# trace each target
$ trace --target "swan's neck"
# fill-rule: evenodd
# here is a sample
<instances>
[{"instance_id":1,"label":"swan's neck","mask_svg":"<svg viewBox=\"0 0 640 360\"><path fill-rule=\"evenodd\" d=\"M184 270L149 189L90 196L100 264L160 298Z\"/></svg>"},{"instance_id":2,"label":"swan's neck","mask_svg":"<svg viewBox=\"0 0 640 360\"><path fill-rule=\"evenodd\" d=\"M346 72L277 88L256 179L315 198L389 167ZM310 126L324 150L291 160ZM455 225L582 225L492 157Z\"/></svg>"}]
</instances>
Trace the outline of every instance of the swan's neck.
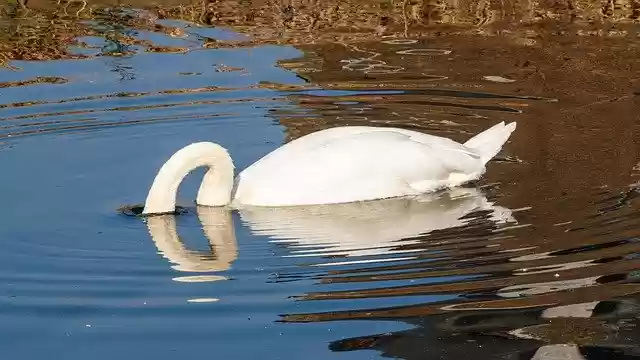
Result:
<instances>
[{"instance_id":1,"label":"swan's neck","mask_svg":"<svg viewBox=\"0 0 640 360\"><path fill-rule=\"evenodd\" d=\"M146 200L143 214L157 214L170 213L175 211L176 196L180 183L193 170L200 167L207 167L208 169L199 188L196 204L206 206L223 206L230 203L233 186L234 168L232 160L226 149L216 144L208 142L202 142L189 145L176 152L162 167L154 180Z\"/></svg>"}]
</instances>

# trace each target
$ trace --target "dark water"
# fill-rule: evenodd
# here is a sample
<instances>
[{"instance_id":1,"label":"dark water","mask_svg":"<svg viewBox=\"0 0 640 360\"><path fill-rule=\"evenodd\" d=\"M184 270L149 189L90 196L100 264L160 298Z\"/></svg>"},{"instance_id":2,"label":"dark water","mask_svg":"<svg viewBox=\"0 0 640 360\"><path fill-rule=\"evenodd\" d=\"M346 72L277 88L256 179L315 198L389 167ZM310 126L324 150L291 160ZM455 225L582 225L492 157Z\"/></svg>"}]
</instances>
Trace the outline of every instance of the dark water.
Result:
<instances>
[{"instance_id":1,"label":"dark water","mask_svg":"<svg viewBox=\"0 0 640 360\"><path fill-rule=\"evenodd\" d=\"M0 343L8 359L31 359L52 354L65 359L105 359L146 356L158 359L207 357L285 359L365 359L385 357L408 359L640 359L638 344L640 226L638 176L638 97L634 95L637 44L623 40L576 40L580 46L565 46L557 39L541 47L503 39L444 38L299 47L267 46L196 50L181 54L142 53L121 57L102 56L86 60L13 63L22 70L0 70L3 83L45 76L64 78L66 82L0 88L0 187L4 206L0 213ZM346 124L394 125L463 140L498 121L518 121L518 129L479 184L415 201L393 200L356 205L232 213L192 206L201 171L186 179L179 198L188 214L143 219L118 214L117 207L142 202L158 168L175 150L194 141L214 141L229 149L239 170L286 141L317 129ZM195 34L180 40L151 32L139 36L165 44L195 48L200 40ZM235 36L218 30L187 29L220 38ZM95 48L81 51L106 51L110 45L94 37ZM597 51L605 44L610 52Z\"/></svg>"}]
</instances>

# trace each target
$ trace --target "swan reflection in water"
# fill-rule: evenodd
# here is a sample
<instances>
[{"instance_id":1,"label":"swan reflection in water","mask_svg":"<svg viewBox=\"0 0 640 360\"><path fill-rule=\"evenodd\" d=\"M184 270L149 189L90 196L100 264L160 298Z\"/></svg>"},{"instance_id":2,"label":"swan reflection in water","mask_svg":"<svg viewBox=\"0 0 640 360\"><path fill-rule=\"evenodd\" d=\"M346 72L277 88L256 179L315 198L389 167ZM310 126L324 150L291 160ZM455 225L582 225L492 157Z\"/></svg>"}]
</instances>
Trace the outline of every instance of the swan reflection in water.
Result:
<instances>
[{"instance_id":1,"label":"swan reflection in water","mask_svg":"<svg viewBox=\"0 0 640 360\"><path fill-rule=\"evenodd\" d=\"M232 220L230 212L223 208L209 207L197 207L197 215L210 246L210 251L197 251L186 248L178 233L175 215L152 216L147 218L147 226L153 240L160 254L172 263L172 269L184 272L223 272L230 269L233 262L237 259L238 249ZM201 275L197 276L188 276L173 278L177 281L190 282L225 280L225 277L213 275Z\"/></svg>"},{"instance_id":2,"label":"swan reflection in water","mask_svg":"<svg viewBox=\"0 0 640 360\"><path fill-rule=\"evenodd\" d=\"M420 243L416 237L434 231L463 226L470 221L464 217L475 211L489 212L489 220L497 223L516 222L510 210L496 205L489 201L480 190L473 188L455 188L449 190L408 198L397 198L355 203L311 206L302 208L293 207L271 208L248 208L240 211L241 218L255 234L269 237L272 242L287 243L294 247L291 251L292 257L313 256L332 256L355 257L406 253L425 250L401 249L397 247ZM375 262L401 260L406 260L406 258L389 258L370 260ZM367 260L350 262L366 262Z\"/></svg>"},{"instance_id":3,"label":"swan reflection in water","mask_svg":"<svg viewBox=\"0 0 640 360\"><path fill-rule=\"evenodd\" d=\"M411 239L433 231L465 225L469 220L464 217L475 211L488 212L490 220L496 223L515 222L511 210L492 204L479 189L472 188L457 188L410 198L400 198L341 204L295 207L247 207L239 210L240 217L254 235L266 236L274 242L288 243L299 250L291 250L292 256L336 256L355 257L407 253L417 250L397 248L398 246L419 243L420 239ZM172 268L183 272L223 272L229 269L239 254L230 211L222 207L197 207L197 213L205 234L211 246L211 253L187 249L179 237L174 214L147 217L149 232L160 253L173 264ZM179 277L173 280L182 281L210 281L224 278L219 275ZM385 261L408 259L404 257L361 261Z\"/></svg>"}]
</instances>

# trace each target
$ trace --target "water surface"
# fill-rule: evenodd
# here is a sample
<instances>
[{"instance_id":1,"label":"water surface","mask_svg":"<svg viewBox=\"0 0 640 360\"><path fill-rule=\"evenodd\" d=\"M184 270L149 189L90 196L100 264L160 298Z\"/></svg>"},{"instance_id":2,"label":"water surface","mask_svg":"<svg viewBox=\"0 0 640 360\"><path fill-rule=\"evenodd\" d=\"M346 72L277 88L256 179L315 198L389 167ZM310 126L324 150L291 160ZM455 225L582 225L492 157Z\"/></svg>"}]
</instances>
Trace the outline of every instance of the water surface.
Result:
<instances>
[{"instance_id":1,"label":"water surface","mask_svg":"<svg viewBox=\"0 0 640 360\"><path fill-rule=\"evenodd\" d=\"M100 56L89 59L12 63L21 70L1 70L0 79L12 85L0 89L0 187L3 191L0 268L0 332L5 353L13 359L31 359L53 353L66 359L150 356L159 359L181 357L288 358L302 354L310 359L431 358L525 359L584 358L626 359L640 357L637 335L640 228L638 193L638 113L636 44L626 39L574 39L576 46L566 46L564 38L523 39L444 37L428 39L396 39L299 47L265 46L194 50L181 53L140 52L122 56ZM195 207L193 201L202 170L187 178L178 200L188 213L145 220L117 213L118 206L142 202L157 170L175 150L194 141L214 141L229 149L239 170L285 142L318 129L341 125L398 126L463 140L499 121L518 121L518 129L479 183L416 200L391 200L344 206L235 212ZM149 32L136 35L164 45L196 49L202 44L201 28L186 28L186 39ZM93 48L77 50L109 54L115 44L89 37ZM52 83L24 83L38 77L56 77ZM227 32L210 32L209 37L232 36Z\"/></svg>"}]
</instances>

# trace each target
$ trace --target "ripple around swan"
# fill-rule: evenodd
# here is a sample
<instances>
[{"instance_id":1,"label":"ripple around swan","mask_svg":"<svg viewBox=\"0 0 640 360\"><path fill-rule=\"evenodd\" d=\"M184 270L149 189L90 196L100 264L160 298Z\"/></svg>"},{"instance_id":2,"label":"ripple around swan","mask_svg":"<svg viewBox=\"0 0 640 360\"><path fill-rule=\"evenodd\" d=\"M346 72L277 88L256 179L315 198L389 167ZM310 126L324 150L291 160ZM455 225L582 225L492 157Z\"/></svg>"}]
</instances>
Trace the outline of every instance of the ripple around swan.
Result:
<instances>
[{"instance_id":1,"label":"ripple around swan","mask_svg":"<svg viewBox=\"0 0 640 360\"><path fill-rule=\"evenodd\" d=\"M636 213L621 214L621 209L601 214L597 226L591 226L593 219L589 216L565 229L556 232L566 239L562 242L543 242L534 246L520 247L525 240L530 245L536 244L528 239L536 234L534 226L495 228L481 217L468 219L469 223L432 232L403 247L403 251L412 250L418 252L414 257L415 261L405 264L330 270L327 274L316 278L321 284L350 284L407 281L413 284L402 286L386 286L367 289L315 292L300 296L300 300L345 299L392 296L410 296L428 294L456 294L456 303L446 308L484 309L489 308L516 307L520 304L545 304L549 302L533 301L536 296L554 298L553 303L562 302L562 295L572 298L580 291L588 293L595 287L609 290L618 289L624 294L637 292L636 282L640 279L635 270L638 264L635 255L640 249L640 240L634 235L622 235L616 240L609 239L610 230L625 228L635 229L640 218ZM578 229L591 229L589 243L573 247L567 245L572 235L582 238L582 234L577 234ZM464 278L455 283L448 281L441 285L439 279L456 275ZM318 317L324 319L341 318L340 312ZM523 210L514 214L512 218L526 217L527 211ZM406 316L415 316L408 307L399 311ZM371 318L375 312L368 310L362 310L363 317ZM343 314L348 317L358 317L358 311ZM589 268L589 276L584 276L584 268ZM437 311L441 304L428 311ZM426 311L415 308L416 314ZM473 281L464 280L468 275ZM301 320L305 317L291 317Z\"/></svg>"},{"instance_id":2,"label":"ripple around swan","mask_svg":"<svg viewBox=\"0 0 640 360\"><path fill-rule=\"evenodd\" d=\"M3 343L18 358L31 358L43 351L54 351L76 357L94 356L93 334L100 333L103 340L126 343L136 339L143 342L122 347L134 351L155 338L175 338L175 329L184 328L179 337L184 344L208 340L211 335L222 332L206 325L186 326L213 312L231 336L243 336L248 326L230 314L242 313L244 321L249 317L268 334L269 314L279 312L274 292L258 284L268 284L270 271L279 267L260 261L266 248L260 244L243 248L250 265L233 270L229 266L238 257L232 248L223 254L224 243L203 241L202 225L197 217L183 216L172 223L182 236L151 242L147 226L153 223L126 219L113 212L120 205L144 198L149 174L154 174L164 157L190 141L216 139L232 151L238 166L245 166L258 154L269 151L283 138L268 110L292 107L286 95L268 84L289 83L299 87L303 82L293 74L273 66L279 58L300 54L293 48L263 47L197 51L181 54L148 53L118 58L105 56L79 61L41 62L16 62L22 71L0 70L3 84L0 106L0 160L5 170L0 180L6 210L2 213L0 269L0 295ZM217 72L217 64L232 64L246 70L237 72ZM197 183L197 174L185 183L184 191L191 193ZM42 350L23 346L33 342L33 336L39 337ZM41 76L54 74L57 81L47 81ZM250 299L263 298L260 308ZM167 68L152 65L171 61ZM114 348L101 351L113 355ZM190 71L194 76L179 75Z\"/></svg>"},{"instance_id":3,"label":"ripple around swan","mask_svg":"<svg viewBox=\"0 0 640 360\"><path fill-rule=\"evenodd\" d=\"M523 356L549 356L554 353L569 359L570 352L598 358L596 353L608 353L615 358L634 357L638 350L627 342L635 336L635 327L640 308L637 298L640 288L637 255L640 251L640 239L636 236L639 223L638 203L632 200L624 208L608 206L630 198L626 192L615 194L600 192L581 220L574 221L559 228L553 241L534 241L537 233L535 226L514 227L507 223L494 227L485 215L468 217L468 223L423 235L405 247L399 242L398 249L417 251L410 261L388 264L345 266L334 262L332 269L312 277L320 289L296 296L297 301L311 309L312 303L332 301L331 311L283 314L283 322L318 322L344 320L399 320L415 326L410 330L373 334L333 341L329 347L334 351L351 351L361 349L374 349L390 356L406 356L411 359L416 354L462 353L481 344L492 348L488 351L501 358L518 352ZM527 209L513 213L513 218L520 224L527 219ZM398 298L402 304L392 307L392 300L375 307L380 298ZM443 337L449 337L456 345L454 350L441 344ZM581 245L571 245L573 235L580 239ZM585 242L582 232L588 232L589 241ZM632 230L626 236L620 229ZM611 233L620 234L611 240ZM609 210L601 211L604 204Z\"/></svg>"}]
</instances>

